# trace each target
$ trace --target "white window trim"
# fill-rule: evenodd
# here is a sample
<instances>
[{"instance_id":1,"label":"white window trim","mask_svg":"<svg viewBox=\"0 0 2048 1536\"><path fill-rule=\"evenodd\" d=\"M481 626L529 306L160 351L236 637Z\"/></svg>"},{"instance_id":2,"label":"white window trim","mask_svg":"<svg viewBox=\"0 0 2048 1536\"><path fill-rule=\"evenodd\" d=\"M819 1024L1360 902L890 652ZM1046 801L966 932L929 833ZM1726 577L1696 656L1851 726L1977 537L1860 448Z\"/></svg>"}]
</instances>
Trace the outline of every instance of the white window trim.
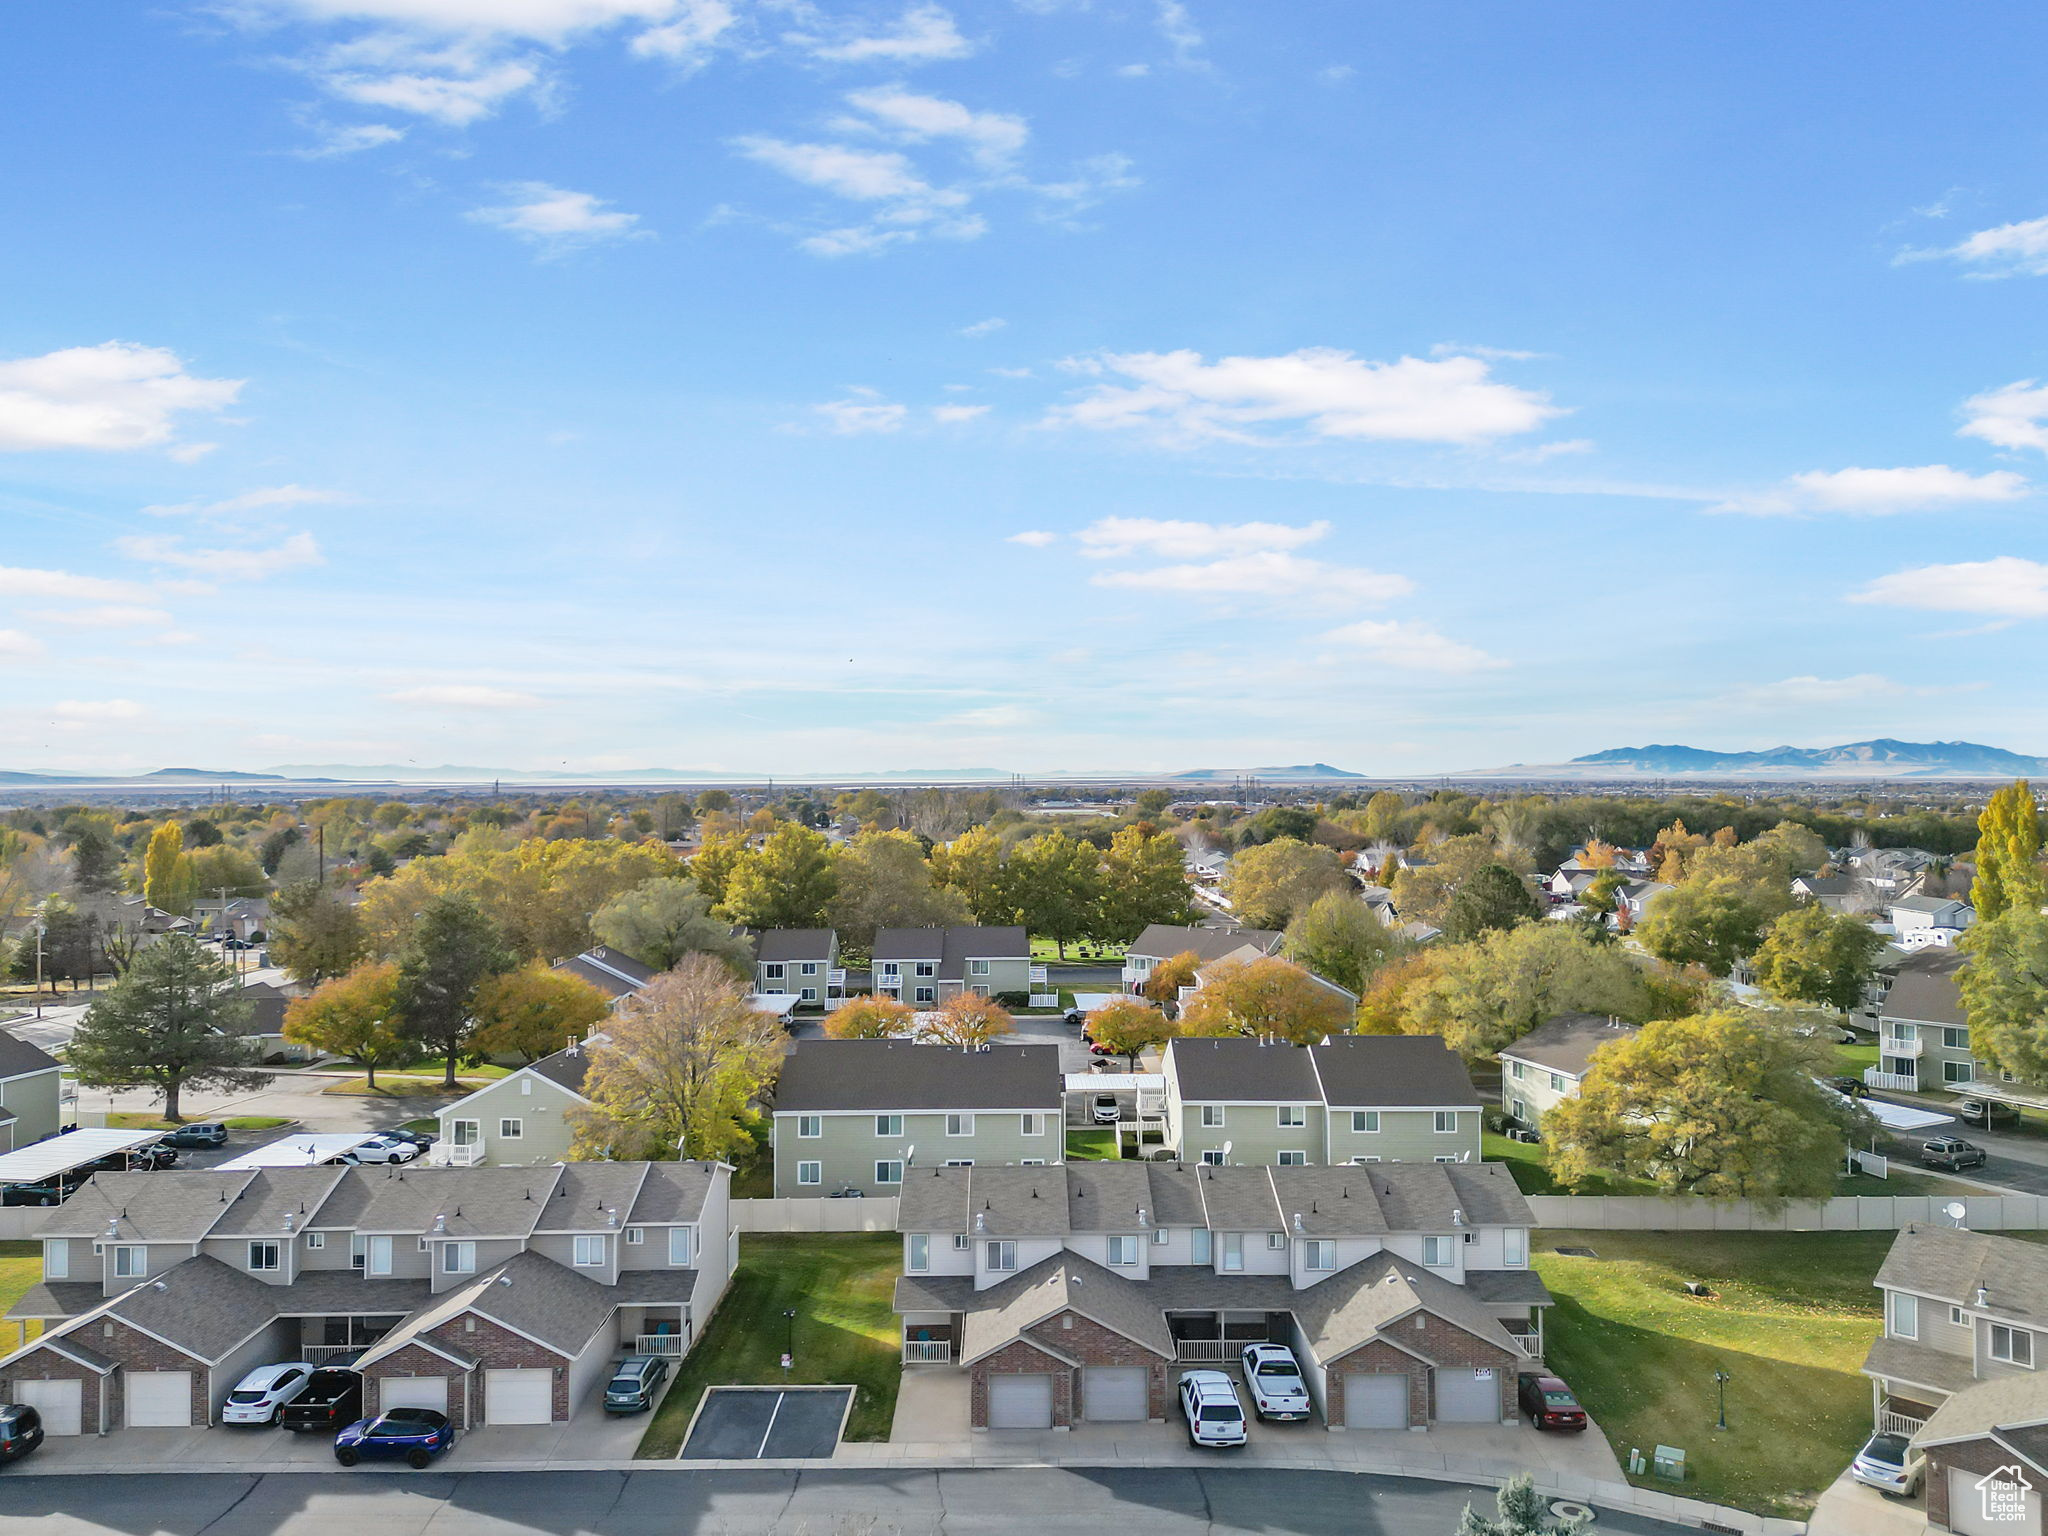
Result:
<instances>
[{"instance_id":1,"label":"white window trim","mask_svg":"<svg viewBox=\"0 0 2048 1536\"><path fill-rule=\"evenodd\" d=\"M457 1242L446 1242L442 1244L442 1273L447 1274L473 1274L476 1270L476 1243L465 1240Z\"/></svg>"},{"instance_id":2,"label":"white window trim","mask_svg":"<svg viewBox=\"0 0 2048 1536\"><path fill-rule=\"evenodd\" d=\"M1036 1113L1025 1113L1020 1116L1020 1135L1027 1137L1042 1136L1045 1132L1045 1115Z\"/></svg>"},{"instance_id":3,"label":"white window trim","mask_svg":"<svg viewBox=\"0 0 2048 1536\"><path fill-rule=\"evenodd\" d=\"M283 1245L276 1240L260 1239L248 1241L247 1267L251 1273L262 1273L281 1272L283 1265ZM270 1263L258 1263L259 1252L267 1253Z\"/></svg>"},{"instance_id":4,"label":"white window trim","mask_svg":"<svg viewBox=\"0 0 2048 1536\"><path fill-rule=\"evenodd\" d=\"M44 1250L44 1278L50 1280L63 1280L69 1278L69 1243L65 1240L55 1240L46 1244Z\"/></svg>"},{"instance_id":5,"label":"white window trim","mask_svg":"<svg viewBox=\"0 0 2048 1536\"><path fill-rule=\"evenodd\" d=\"M875 1136L887 1139L897 1139L904 1135L902 1114L877 1114L875 1118Z\"/></svg>"},{"instance_id":6,"label":"white window trim","mask_svg":"<svg viewBox=\"0 0 2048 1536\"><path fill-rule=\"evenodd\" d=\"M1918 1297L1911 1292L1893 1291L1887 1294L1887 1330L1893 1338L1918 1339Z\"/></svg>"},{"instance_id":7,"label":"white window trim","mask_svg":"<svg viewBox=\"0 0 2048 1536\"><path fill-rule=\"evenodd\" d=\"M954 1233L952 1237L952 1246L954 1251L959 1252L972 1251L973 1239L969 1233Z\"/></svg>"},{"instance_id":8,"label":"white window trim","mask_svg":"<svg viewBox=\"0 0 2048 1536\"><path fill-rule=\"evenodd\" d=\"M523 1139L523 1118L515 1117L501 1117L499 1135L502 1140Z\"/></svg>"},{"instance_id":9,"label":"white window trim","mask_svg":"<svg viewBox=\"0 0 2048 1536\"><path fill-rule=\"evenodd\" d=\"M573 1266L580 1268L603 1268L607 1262L603 1235L579 1234L574 1237L572 1247ZM595 1254L587 1259L585 1254Z\"/></svg>"},{"instance_id":10,"label":"white window trim","mask_svg":"<svg viewBox=\"0 0 2048 1536\"><path fill-rule=\"evenodd\" d=\"M692 1229L686 1226L668 1228L668 1263L675 1267L687 1267L691 1265L693 1252Z\"/></svg>"},{"instance_id":11,"label":"white window trim","mask_svg":"<svg viewBox=\"0 0 2048 1536\"><path fill-rule=\"evenodd\" d=\"M1307 1121L1307 1106L1297 1105L1283 1105L1276 1108L1276 1123L1279 1128L1305 1128Z\"/></svg>"},{"instance_id":12,"label":"white window trim","mask_svg":"<svg viewBox=\"0 0 2048 1536\"><path fill-rule=\"evenodd\" d=\"M1139 1264L1140 1247L1138 1237L1128 1235L1110 1235L1106 1241L1106 1254L1109 1265L1117 1267L1135 1267Z\"/></svg>"},{"instance_id":13,"label":"white window trim","mask_svg":"<svg viewBox=\"0 0 2048 1536\"><path fill-rule=\"evenodd\" d=\"M821 1185L822 1162L814 1160L804 1160L797 1163L797 1176L796 1181L799 1186Z\"/></svg>"},{"instance_id":14,"label":"white window trim","mask_svg":"<svg viewBox=\"0 0 2048 1536\"><path fill-rule=\"evenodd\" d=\"M883 1186L900 1187L903 1177L903 1167L901 1159L878 1159L875 1163L875 1184Z\"/></svg>"},{"instance_id":15,"label":"white window trim","mask_svg":"<svg viewBox=\"0 0 2048 1536\"><path fill-rule=\"evenodd\" d=\"M921 1273L930 1270L930 1240L928 1234L908 1234L906 1242L906 1267L908 1271Z\"/></svg>"},{"instance_id":16,"label":"white window trim","mask_svg":"<svg viewBox=\"0 0 2048 1536\"><path fill-rule=\"evenodd\" d=\"M1200 1105L1200 1122L1203 1128L1223 1128L1226 1123L1226 1109L1222 1104L1205 1104Z\"/></svg>"},{"instance_id":17,"label":"white window trim","mask_svg":"<svg viewBox=\"0 0 2048 1536\"><path fill-rule=\"evenodd\" d=\"M817 1139L822 1137L822 1115L808 1114L796 1116L797 1135L799 1139Z\"/></svg>"},{"instance_id":18,"label":"white window trim","mask_svg":"<svg viewBox=\"0 0 2048 1536\"><path fill-rule=\"evenodd\" d=\"M1014 1273L1018 1266L1015 1240L990 1239L984 1249L985 1266L991 1273Z\"/></svg>"},{"instance_id":19,"label":"white window trim","mask_svg":"<svg viewBox=\"0 0 2048 1536\"><path fill-rule=\"evenodd\" d=\"M625 1242L629 1245L640 1245L644 1244L645 1233L643 1228L635 1227L627 1227L625 1231Z\"/></svg>"},{"instance_id":20,"label":"white window trim","mask_svg":"<svg viewBox=\"0 0 2048 1536\"><path fill-rule=\"evenodd\" d=\"M148 1269L147 1249L145 1245L118 1244L113 1246L111 1262L112 1272L116 1278L135 1279L146 1278ZM133 1267L123 1267L130 1255L134 1256Z\"/></svg>"},{"instance_id":21,"label":"white window trim","mask_svg":"<svg viewBox=\"0 0 2048 1536\"><path fill-rule=\"evenodd\" d=\"M2034 1366L2033 1332L2023 1327L2000 1323L1991 1323L1987 1329L1986 1348L1988 1357L1997 1362L2031 1370ZM2024 1360L2011 1352L2012 1343L2025 1340L2026 1354ZM1998 1353L1997 1340L2001 1331L2007 1336L2008 1353Z\"/></svg>"},{"instance_id":22,"label":"white window trim","mask_svg":"<svg viewBox=\"0 0 2048 1536\"><path fill-rule=\"evenodd\" d=\"M1454 1134L1459 1130L1457 1111L1435 1111L1434 1128L1437 1134Z\"/></svg>"},{"instance_id":23,"label":"white window trim","mask_svg":"<svg viewBox=\"0 0 2048 1536\"><path fill-rule=\"evenodd\" d=\"M1306 1166L1308 1158L1306 1150L1288 1149L1282 1149L1276 1153L1278 1166Z\"/></svg>"},{"instance_id":24,"label":"white window trim","mask_svg":"<svg viewBox=\"0 0 2048 1536\"><path fill-rule=\"evenodd\" d=\"M975 1131L975 1115L970 1112L947 1113L945 1134L949 1137L961 1138L972 1137Z\"/></svg>"},{"instance_id":25,"label":"white window trim","mask_svg":"<svg viewBox=\"0 0 2048 1536\"><path fill-rule=\"evenodd\" d=\"M326 1245L326 1233L318 1231L311 1231L304 1234L305 1247L309 1250L323 1250Z\"/></svg>"},{"instance_id":26,"label":"white window trim","mask_svg":"<svg viewBox=\"0 0 2048 1536\"><path fill-rule=\"evenodd\" d=\"M1352 1112L1352 1130L1354 1134L1379 1134L1381 1129L1381 1119L1380 1112L1376 1110L1367 1110Z\"/></svg>"},{"instance_id":27,"label":"white window trim","mask_svg":"<svg viewBox=\"0 0 2048 1536\"><path fill-rule=\"evenodd\" d=\"M1329 1239L1312 1239L1305 1242L1304 1269L1313 1272L1334 1272L1336 1257L1336 1243ZM1324 1262L1317 1262L1319 1255Z\"/></svg>"}]
</instances>

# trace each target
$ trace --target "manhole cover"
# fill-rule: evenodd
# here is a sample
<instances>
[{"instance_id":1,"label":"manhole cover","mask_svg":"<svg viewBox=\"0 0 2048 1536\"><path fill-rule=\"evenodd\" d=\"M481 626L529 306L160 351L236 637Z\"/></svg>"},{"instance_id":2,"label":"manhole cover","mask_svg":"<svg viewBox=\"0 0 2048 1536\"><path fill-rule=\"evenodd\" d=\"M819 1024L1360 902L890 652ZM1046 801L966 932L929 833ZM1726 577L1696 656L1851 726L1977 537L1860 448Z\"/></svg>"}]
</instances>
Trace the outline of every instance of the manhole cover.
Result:
<instances>
[{"instance_id":1,"label":"manhole cover","mask_svg":"<svg viewBox=\"0 0 2048 1536\"><path fill-rule=\"evenodd\" d=\"M1589 1247L1561 1246L1554 1250L1560 1255L1578 1257L1597 1258L1597 1252Z\"/></svg>"}]
</instances>

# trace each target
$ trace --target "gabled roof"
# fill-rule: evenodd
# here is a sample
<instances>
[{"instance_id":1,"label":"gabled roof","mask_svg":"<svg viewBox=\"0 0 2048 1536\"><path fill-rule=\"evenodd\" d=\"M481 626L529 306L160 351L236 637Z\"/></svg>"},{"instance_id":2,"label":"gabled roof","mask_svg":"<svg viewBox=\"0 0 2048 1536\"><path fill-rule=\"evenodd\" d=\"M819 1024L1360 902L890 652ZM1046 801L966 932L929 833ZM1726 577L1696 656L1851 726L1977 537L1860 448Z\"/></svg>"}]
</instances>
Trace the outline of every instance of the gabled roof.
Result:
<instances>
[{"instance_id":1,"label":"gabled roof","mask_svg":"<svg viewBox=\"0 0 2048 1536\"><path fill-rule=\"evenodd\" d=\"M361 1207L349 1225L358 1232L447 1236L451 1238L524 1238L532 1233L562 1172L562 1167L515 1167L421 1168L413 1164L394 1167L354 1169L342 1189L354 1186L362 1193Z\"/></svg>"},{"instance_id":2,"label":"gabled roof","mask_svg":"<svg viewBox=\"0 0 2048 1536\"><path fill-rule=\"evenodd\" d=\"M1932 1022L1952 1026L1967 1026L1968 1022L1955 976L1969 958L1961 951L1944 947L1930 947L1915 954L1899 967L1880 1011L1880 1017Z\"/></svg>"},{"instance_id":3,"label":"gabled roof","mask_svg":"<svg viewBox=\"0 0 2048 1536\"><path fill-rule=\"evenodd\" d=\"M938 980L964 980L968 959L999 959L1028 960L1030 952L1028 934L1023 926L998 926L956 926L940 928L884 928L877 931L872 948L873 962L930 960L938 962Z\"/></svg>"},{"instance_id":4,"label":"gabled roof","mask_svg":"<svg viewBox=\"0 0 2048 1536\"><path fill-rule=\"evenodd\" d=\"M1129 955L1161 960L1174 958L1183 953L1194 953L1199 963L1208 963L1230 954L1247 945L1255 946L1261 954L1272 954L1284 936L1279 931L1244 928L1217 928L1151 924L1126 948Z\"/></svg>"},{"instance_id":5,"label":"gabled roof","mask_svg":"<svg viewBox=\"0 0 2048 1536\"><path fill-rule=\"evenodd\" d=\"M1908 911L1928 915L1942 914L1953 908L1959 908L1966 912L1972 912L1968 902L1958 898L1923 896L1911 896L1892 900L1886 904L1890 909Z\"/></svg>"},{"instance_id":6,"label":"gabled roof","mask_svg":"<svg viewBox=\"0 0 2048 1536\"><path fill-rule=\"evenodd\" d=\"M1478 1107L1481 1102L1464 1061L1437 1036L1387 1036L1337 1035L1307 1049L1326 1105L1333 1109L1389 1107L1442 1108Z\"/></svg>"},{"instance_id":7,"label":"gabled roof","mask_svg":"<svg viewBox=\"0 0 2048 1536\"><path fill-rule=\"evenodd\" d=\"M640 990L659 973L621 951L604 946L596 946L579 955L557 962L553 969L578 976L616 999Z\"/></svg>"},{"instance_id":8,"label":"gabled roof","mask_svg":"<svg viewBox=\"0 0 2048 1536\"><path fill-rule=\"evenodd\" d=\"M57 1059L33 1044L5 1030L0 1030L0 1079L17 1077L39 1072L60 1070L60 1064Z\"/></svg>"},{"instance_id":9,"label":"gabled roof","mask_svg":"<svg viewBox=\"0 0 2048 1536\"><path fill-rule=\"evenodd\" d=\"M1061 1111L1064 1087L1056 1044L996 1045L979 1051L899 1040L805 1040L797 1041L785 1060L775 1098L775 1113L1011 1110L1054 1113Z\"/></svg>"},{"instance_id":10,"label":"gabled roof","mask_svg":"<svg viewBox=\"0 0 2048 1536\"><path fill-rule=\"evenodd\" d=\"M1175 1358L1177 1348L1160 1307L1140 1285L1068 1251L1044 1260L977 1295L975 1308L966 1314L961 1364L969 1365L1034 1326L1066 1311L1076 1312L1167 1359Z\"/></svg>"},{"instance_id":11,"label":"gabled roof","mask_svg":"<svg viewBox=\"0 0 2048 1536\"><path fill-rule=\"evenodd\" d=\"M1388 1325L1419 1310L1430 1312L1484 1341L1519 1357L1519 1346L1485 1304L1458 1285L1392 1253L1383 1251L1299 1293L1292 1307L1317 1358L1327 1364L1377 1338Z\"/></svg>"},{"instance_id":12,"label":"gabled roof","mask_svg":"<svg viewBox=\"0 0 2048 1536\"><path fill-rule=\"evenodd\" d=\"M835 931L827 928L771 929L760 932L754 939L756 959L762 962L785 962L826 961L830 959L836 937Z\"/></svg>"},{"instance_id":13,"label":"gabled roof","mask_svg":"<svg viewBox=\"0 0 2048 1536\"><path fill-rule=\"evenodd\" d=\"M198 1242L228 1214L229 1208L256 1177L254 1170L220 1173L196 1170L187 1172L98 1173L66 1201L37 1232L39 1237L107 1238L110 1222L115 1223L112 1238L128 1242Z\"/></svg>"},{"instance_id":14,"label":"gabled roof","mask_svg":"<svg viewBox=\"0 0 2048 1536\"><path fill-rule=\"evenodd\" d=\"M424 1337L437 1328L469 1312L499 1323L565 1357L574 1358L611 1317L619 1302L611 1289L537 1254L523 1251L468 1283L443 1293L364 1352L356 1365L359 1370L413 1342L446 1352L448 1344Z\"/></svg>"},{"instance_id":15,"label":"gabled roof","mask_svg":"<svg viewBox=\"0 0 2048 1536\"><path fill-rule=\"evenodd\" d=\"M198 1256L184 1261L121 1294L99 1312L87 1313L62 1327L66 1334L85 1329L87 1338L101 1316L113 1316L209 1363L217 1361L273 1317L274 1288L209 1256Z\"/></svg>"},{"instance_id":16,"label":"gabled roof","mask_svg":"<svg viewBox=\"0 0 2048 1536\"><path fill-rule=\"evenodd\" d=\"M2048 1377L2024 1371L1978 1382L1952 1394L1911 1438L1916 1447L1950 1444L1989 1435L1996 1431L2048 1426ZM2032 1461L2039 1448L2021 1452Z\"/></svg>"},{"instance_id":17,"label":"gabled roof","mask_svg":"<svg viewBox=\"0 0 2048 1536\"><path fill-rule=\"evenodd\" d=\"M634 1224L665 1225L694 1223L702 1218L705 1201L717 1177L721 1165L700 1161L647 1163L647 1176L638 1191L631 1209L630 1222Z\"/></svg>"},{"instance_id":18,"label":"gabled roof","mask_svg":"<svg viewBox=\"0 0 2048 1536\"><path fill-rule=\"evenodd\" d=\"M212 1238L249 1236L286 1237L306 1227L349 1171L345 1165L332 1164L301 1168L269 1168L254 1170L254 1176L206 1234Z\"/></svg>"},{"instance_id":19,"label":"gabled roof","mask_svg":"<svg viewBox=\"0 0 2048 1536\"><path fill-rule=\"evenodd\" d=\"M1574 1077L1583 1077L1594 1051L1615 1040L1633 1038L1640 1028L1603 1015L1576 1012L1557 1015L1503 1048L1497 1054L1504 1059L1515 1059Z\"/></svg>"},{"instance_id":20,"label":"gabled roof","mask_svg":"<svg viewBox=\"0 0 2048 1536\"><path fill-rule=\"evenodd\" d=\"M2048 1248L2021 1240L1966 1230L1912 1223L1898 1233L1874 1281L1879 1288L1896 1289L1976 1309L1978 1287L1984 1288L1983 1311L2048 1328Z\"/></svg>"},{"instance_id":21,"label":"gabled roof","mask_svg":"<svg viewBox=\"0 0 2048 1536\"><path fill-rule=\"evenodd\" d=\"M1306 1104L1322 1101L1314 1067L1306 1050L1283 1042L1269 1042L1241 1036L1224 1037L1178 1037L1167 1042L1168 1073L1177 1083L1182 1101L1195 1103Z\"/></svg>"}]
</instances>

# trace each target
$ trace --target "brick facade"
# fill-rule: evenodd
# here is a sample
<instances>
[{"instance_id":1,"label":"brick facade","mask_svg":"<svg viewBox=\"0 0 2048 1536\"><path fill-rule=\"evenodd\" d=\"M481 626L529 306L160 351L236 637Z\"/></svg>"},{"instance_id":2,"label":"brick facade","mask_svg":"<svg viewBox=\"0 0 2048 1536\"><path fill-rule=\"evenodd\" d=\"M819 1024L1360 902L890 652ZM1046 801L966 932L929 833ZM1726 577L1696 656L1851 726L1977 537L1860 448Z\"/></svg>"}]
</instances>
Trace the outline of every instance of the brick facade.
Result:
<instances>
[{"instance_id":1,"label":"brick facade","mask_svg":"<svg viewBox=\"0 0 2048 1536\"><path fill-rule=\"evenodd\" d=\"M111 1317L77 1337L77 1342L112 1360L120 1367L107 1380L105 1419L101 1422L99 1374L50 1347L34 1348L10 1365L10 1380L78 1379L82 1381L81 1432L95 1435L125 1426L124 1375L129 1371L187 1371L191 1377L191 1424L204 1427L211 1422L211 1371L207 1363Z\"/></svg>"},{"instance_id":2,"label":"brick facade","mask_svg":"<svg viewBox=\"0 0 2048 1536\"><path fill-rule=\"evenodd\" d=\"M1938 1530L1949 1530L1948 1472L1952 1468L1967 1472L1972 1480L2006 1466L2019 1464L2022 1471L2037 1488L2048 1488L2048 1477L1987 1437L1933 1448L1928 1453L1925 1487L1928 1516L1931 1525Z\"/></svg>"},{"instance_id":3,"label":"brick facade","mask_svg":"<svg viewBox=\"0 0 2048 1536\"><path fill-rule=\"evenodd\" d=\"M1150 1419L1163 1421L1168 1408L1168 1362L1153 1350L1070 1310L1026 1330L1025 1338L1034 1338L1056 1353L1078 1362L1081 1367L1098 1366L1145 1367L1148 1371L1147 1413ZM1086 1415L1086 1405L1076 1376L1070 1397L1080 1415Z\"/></svg>"},{"instance_id":4,"label":"brick facade","mask_svg":"<svg viewBox=\"0 0 2048 1536\"><path fill-rule=\"evenodd\" d=\"M1342 1427L1346 1421L1346 1376L1351 1373L1366 1374L1388 1373L1406 1375L1409 1380L1408 1422L1411 1427L1428 1423L1430 1404L1428 1365L1382 1341L1375 1340L1341 1358L1329 1366L1325 1382L1325 1422L1332 1427Z\"/></svg>"},{"instance_id":5,"label":"brick facade","mask_svg":"<svg viewBox=\"0 0 2048 1536\"><path fill-rule=\"evenodd\" d=\"M33 1351L16 1360L10 1368L10 1377L0 1384L0 1399L17 1402L21 1394L15 1389L20 1381L77 1380L81 1382L81 1434L100 1435L120 1424L120 1374L117 1370L106 1378L106 1422L101 1421L101 1374L54 1350L48 1348Z\"/></svg>"},{"instance_id":6,"label":"brick facade","mask_svg":"<svg viewBox=\"0 0 2048 1536\"><path fill-rule=\"evenodd\" d=\"M363 1375L363 1411L366 1416L375 1416L383 1411L382 1387L384 1380L439 1376L448 1378L448 1410L451 1421L458 1431L466 1431L470 1425L465 1411L467 1395L467 1373L465 1368L441 1355L415 1344L408 1344L373 1364Z\"/></svg>"},{"instance_id":7,"label":"brick facade","mask_svg":"<svg viewBox=\"0 0 2048 1536\"><path fill-rule=\"evenodd\" d=\"M1425 1310L1397 1320L1382 1330L1381 1337L1328 1363L1326 1422L1334 1427L1344 1424L1343 1375L1349 1371L1402 1370L1410 1375L1410 1425L1433 1423L1436 1417L1429 1366L1493 1368L1499 1390L1501 1420L1511 1419L1517 1411L1516 1389L1520 1358ZM1418 1362L1404 1350L1422 1358Z\"/></svg>"},{"instance_id":8,"label":"brick facade","mask_svg":"<svg viewBox=\"0 0 2048 1536\"><path fill-rule=\"evenodd\" d=\"M1048 1374L1052 1376L1052 1422L1055 1427L1068 1427L1072 1424L1074 1373L1066 1362L1046 1353L1025 1337L1021 1337L975 1363L970 1370L970 1423L973 1429L988 1429L989 1377L1005 1374Z\"/></svg>"},{"instance_id":9,"label":"brick facade","mask_svg":"<svg viewBox=\"0 0 2048 1536\"><path fill-rule=\"evenodd\" d=\"M465 1395L469 1399L462 1427L485 1422L485 1373L492 1368L549 1368L553 1369L552 1414L555 1422L566 1422L570 1416L568 1358L485 1317L465 1311L429 1332L428 1337L477 1360L477 1366L470 1372Z\"/></svg>"}]
</instances>

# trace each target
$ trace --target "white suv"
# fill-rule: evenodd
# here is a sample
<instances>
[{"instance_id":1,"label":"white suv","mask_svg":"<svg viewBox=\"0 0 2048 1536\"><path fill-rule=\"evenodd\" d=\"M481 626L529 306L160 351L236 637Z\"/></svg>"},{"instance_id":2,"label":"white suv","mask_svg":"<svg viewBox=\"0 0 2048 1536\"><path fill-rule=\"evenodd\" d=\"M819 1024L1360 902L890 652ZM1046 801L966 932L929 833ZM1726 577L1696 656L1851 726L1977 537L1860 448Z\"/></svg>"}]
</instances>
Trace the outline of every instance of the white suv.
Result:
<instances>
[{"instance_id":1,"label":"white suv","mask_svg":"<svg viewBox=\"0 0 2048 1536\"><path fill-rule=\"evenodd\" d=\"M1271 1421L1296 1421L1309 1419L1311 1411L1310 1399L1296 1359L1286 1346L1267 1343L1245 1345L1241 1355L1244 1378L1256 1412L1261 1419Z\"/></svg>"},{"instance_id":2,"label":"white suv","mask_svg":"<svg viewBox=\"0 0 2048 1536\"><path fill-rule=\"evenodd\" d=\"M245 1375L229 1395L221 1411L221 1423L243 1425L270 1425L277 1421L282 1406L299 1396L305 1389L314 1368L306 1362L288 1362L261 1367Z\"/></svg>"},{"instance_id":3,"label":"white suv","mask_svg":"<svg viewBox=\"0 0 2048 1536\"><path fill-rule=\"evenodd\" d=\"M1180 1399L1190 1443L1196 1446L1223 1447L1240 1446L1246 1443L1247 1433L1244 1415L1231 1380L1224 1372L1212 1370L1190 1370L1180 1377Z\"/></svg>"}]
</instances>

